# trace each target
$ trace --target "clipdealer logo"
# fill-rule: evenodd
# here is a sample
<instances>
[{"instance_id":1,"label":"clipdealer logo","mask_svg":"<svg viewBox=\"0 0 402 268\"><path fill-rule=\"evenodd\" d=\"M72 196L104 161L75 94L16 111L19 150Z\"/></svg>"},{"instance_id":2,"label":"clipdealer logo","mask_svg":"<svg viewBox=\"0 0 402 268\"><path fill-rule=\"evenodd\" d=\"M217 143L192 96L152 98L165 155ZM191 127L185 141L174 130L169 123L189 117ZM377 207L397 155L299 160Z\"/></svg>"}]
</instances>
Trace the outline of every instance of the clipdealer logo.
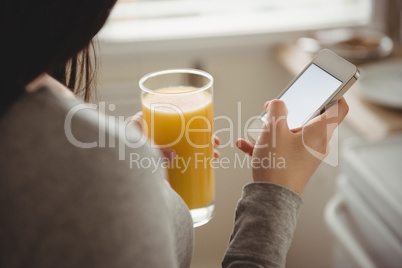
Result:
<instances>
[{"instance_id":1,"label":"clipdealer logo","mask_svg":"<svg viewBox=\"0 0 402 268\"><path fill-rule=\"evenodd\" d=\"M100 148L118 148L119 159L122 160L129 158L131 167L142 168L165 167L172 168L188 169L192 165L199 164L210 165L215 168L249 168L253 167L253 163L252 158L246 155L235 153L232 158L222 157L219 159L205 159L199 160L201 156L193 156L193 160L181 159L178 154L175 159L169 161L163 157L159 160L154 160L145 158L141 158L139 154L133 153L127 154L127 148L137 149L147 144L155 148L161 148L141 132L135 131L129 127L134 127L131 117L117 116L107 115L107 111L113 112L117 107L113 104L106 105L105 101L98 104L94 104L82 103L72 107L66 116L64 123L64 128L66 136L70 143L79 148L88 149L97 147ZM232 117L220 115L213 118L213 122L218 122L225 127L214 130L213 136L217 136L222 135L229 138L221 142L217 149L234 148L237 137L247 137L247 131L254 120L259 118L259 116L254 116L247 119L243 126L242 116L242 107L241 102L237 102L237 116L234 121ZM86 115L90 114L97 117L98 125L98 138L91 141L81 141L74 135L73 126L73 119L80 113L85 111ZM328 157L328 150L325 152L319 152L310 147L304 139L304 128L302 128L303 145L310 154L327 164L334 167L338 165L338 136L337 123L327 125L327 132L330 133L331 129L335 128L334 134L330 142L331 152ZM205 148L213 144L213 137L206 143L202 144L198 144L191 140L190 132L211 131L212 126L208 123L205 129L194 129L190 127L189 121L186 123L183 121L179 138L165 146L168 147L173 145L181 139L185 139L192 146L200 148ZM262 159L259 165L269 168L286 168L286 159L271 152L267 157ZM152 108L163 106L174 110L180 114L181 112L179 108L170 104L159 104ZM270 146L275 148L278 137L273 133L274 138ZM333 109L329 116L337 117L337 109ZM191 120L201 120L209 122L206 118L200 118L203 116L199 116ZM143 124L144 129L148 128L144 119ZM134 131L137 135L132 135ZM274 127L271 131L275 131Z\"/></svg>"},{"instance_id":2,"label":"clipdealer logo","mask_svg":"<svg viewBox=\"0 0 402 268\"><path fill-rule=\"evenodd\" d=\"M242 154L236 153L234 159L226 157L217 158L207 157L201 153L197 153L192 157L187 157L177 156L173 159L169 159L165 157L156 158L152 157L144 157L137 153L130 153L130 168L143 169L151 169L154 173L160 168L176 169L183 174L190 168L196 169L201 168L206 169L208 166L214 169L246 168L247 169L255 168L276 169L286 169L286 162L284 158L276 155L276 153L269 152L267 156L263 158L253 158L246 154Z\"/></svg>"}]
</instances>

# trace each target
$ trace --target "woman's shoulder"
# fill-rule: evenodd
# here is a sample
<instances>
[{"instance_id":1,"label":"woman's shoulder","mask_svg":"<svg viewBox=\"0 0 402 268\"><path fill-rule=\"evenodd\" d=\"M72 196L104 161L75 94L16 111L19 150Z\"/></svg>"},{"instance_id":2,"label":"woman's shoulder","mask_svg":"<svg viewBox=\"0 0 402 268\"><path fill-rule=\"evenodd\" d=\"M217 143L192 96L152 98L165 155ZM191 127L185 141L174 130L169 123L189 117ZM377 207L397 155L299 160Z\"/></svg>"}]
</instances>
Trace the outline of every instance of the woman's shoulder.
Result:
<instances>
[{"instance_id":1,"label":"woman's shoulder","mask_svg":"<svg viewBox=\"0 0 402 268\"><path fill-rule=\"evenodd\" d=\"M23 94L0 118L0 147L2 151L0 158L0 178L11 178L0 182L4 190L9 183L20 183L25 185L35 182L32 189L47 188L51 185L58 189L81 185L75 194L91 192L97 189L97 193L127 191L132 196L144 196L144 200L160 198L162 203L166 185L162 182L166 175L160 167L149 168L148 163L157 163L158 155L147 143L141 142L142 134L133 126L117 126L112 124L112 120L107 121L108 117L100 112L97 105L85 103L77 99L61 96L53 89L48 86L44 86L37 91ZM147 168L140 164L141 159L143 164L147 160Z\"/></svg>"},{"instance_id":2,"label":"woman's shoulder","mask_svg":"<svg viewBox=\"0 0 402 268\"><path fill-rule=\"evenodd\" d=\"M59 160L64 159L73 166L82 168L83 172L99 172L101 167L89 169L90 163L100 163L102 167L113 166L110 170L117 170L113 167L118 166L130 173L140 172L144 176L147 172L146 170L138 171L138 158L145 158L155 164L158 157L158 152L150 147L144 135L131 123L130 118L119 121L103 113L101 105L90 103L85 103L78 99L61 94L59 90L52 87L52 84L47 84L34 91L23 94L0 118L1 138L1 142L13 155L19 154L28 161L44 158L43 160L61 168L69 165ZM156 177L164 177L164 173L160 169L155 167ZM23 151L17 153L19 149Z\"/></svg>"},{"instance_id":3,"label":"woman's shoulder","mask_svg":"<svg viewBox=\"0 0 402 268\"><path fill-rule=\"evenodd\" d=\"M46 174L48 178L53 177L71 177L107 179L114 180L121 178L137 181L144 177L148 178L143 186L150 185L164 185L158 182L164 179L165 174L160 168L148 169L143 169L138 165L139 159L146 159L155 164L158 157L157 152L149 146L139 130L128 121L118 125L99 110L98 105L85 103L75 98L67 98L61 95L50 85L46 85L35 91L23 94L0 118L0 146L2 150L2 166L7 167L0 172L10 171L8 175L22 178L28 175Z\"/></svg>"},{"instance_id":4,"label":"woman's shoulder","mask_svg":"<svg viewBox=\"0 0 402 268\"><path fill-rule=\"evenodd\" d=\"M134 163L140 159L157 160L157 154L146 144L135 148L135 139L130 144L121 141L121 134L112 131L115 127L109 122L102 121L106 117L98 113L94 105L84 103L78 100L61 98L51 89L44 87L37 91L25 94L0 117L0 147L2 151L0 158L0 194L4 202L0 205L0 211L9 216L6 221L2 221L0 234L6 239L0 243L0 248L7 243L11 257L36 246L35 259L56 263L60 252L70 252L74 247L74 258L70 258L71 266L85 266L87 260L119 261L125 267L136 261L145 264L155 262L154 256L161 256L159 262L174 263L175 256L170 209L166 201L169 194L164 178L164 171L160 168L143 168ZM130 130L132 139L142 137L134 127ZM7 233L15 233L19 236L7 239ZM42 237L38 240L29 239L33 237ZM143 255L150 249L152 253ZM40 230L47 230L44 235ZM29 227L23 224L30 222ZM86 267L92 267L90 263Z\"/></svg>"}]
</instances>

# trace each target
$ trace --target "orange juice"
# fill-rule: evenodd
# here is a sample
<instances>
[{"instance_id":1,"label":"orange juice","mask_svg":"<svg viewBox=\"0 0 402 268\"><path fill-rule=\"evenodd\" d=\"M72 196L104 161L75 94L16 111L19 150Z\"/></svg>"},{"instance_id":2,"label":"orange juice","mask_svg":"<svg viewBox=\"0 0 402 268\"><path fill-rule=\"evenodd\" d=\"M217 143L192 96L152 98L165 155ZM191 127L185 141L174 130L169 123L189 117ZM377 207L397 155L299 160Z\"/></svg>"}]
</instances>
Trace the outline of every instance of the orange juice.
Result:
<instances>
[{"instance_id":1,"label":"orange juice","mask_svg":"<svg viewBox=\"0 0 402 268\"><path fill-rule=\"evenodd\" d=\"M143 117L147 124L147 131L148 135L157 145L171 148L176 151L176 158L168 164L169 181L172 187L183 199L190 209L202 208L210 204L214 201L214 172L211 161L213 160L213 141L212 137L213 125L213 104L212 95L208 92L203 91L199 92L196 88L190 87L178 87L174 88L166 88L155 91L155 94L149 94L144 96L142 102Z\"/></svg>"}]
</instances>

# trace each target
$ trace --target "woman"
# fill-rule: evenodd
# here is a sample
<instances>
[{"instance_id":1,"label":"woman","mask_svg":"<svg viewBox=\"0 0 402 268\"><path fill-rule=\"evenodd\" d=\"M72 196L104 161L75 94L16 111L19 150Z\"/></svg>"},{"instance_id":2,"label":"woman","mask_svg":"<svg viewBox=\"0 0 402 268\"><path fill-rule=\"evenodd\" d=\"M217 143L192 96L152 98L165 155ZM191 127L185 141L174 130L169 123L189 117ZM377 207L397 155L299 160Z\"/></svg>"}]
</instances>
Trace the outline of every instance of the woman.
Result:
<instances>
[{"instance_id":1,"label":"woman","mask_svg":"<svg viewBox=\"0 0 402 268\"><path fill-rule=\"evenodd\" d=\"M88 48L91 40L107 19L115 0L6 0L1 11L1 26L3 65L7 67L0 79L0 87L3 91L0 120L0 216L0 267L189 267L193 246L193 231L191 217L184 203L165 181L165 171L130 168L129 156L120 161L118 147L99 146L99 130L105 131L107 140L118 144L121 138L104 125L92 109L82 109L72 118L71 133L75 139L87 144L96 144L87 148L79 148L69 140L64 123L70 111L83 104L67 88L89 100L92 79ZM336 125L342 121L348 110L346 102L342 100L322 115L314 119L304 129L289 131L286 120L287 111L283 102L276 100L267 103L268 122L255 145L243 140L236 142L239 148L253 157L253 182L245 186L236 211L235 227L222 263L223 267L283 267L301 205L300 194L321 161L308 153L303 145L303 141L319 152L327 151L328 143ZM268 169L261 162L271 152L286 159L286 169ZM145 145L138 149L125 148L126 156L133 152L145 157L159 157L159 153ZM141 132L133 126L131 133L133 139L141 138ZM277 147L268 147L275 135ZM271 131L275 125L276 133Z\"/></svg>"}]
</instances>

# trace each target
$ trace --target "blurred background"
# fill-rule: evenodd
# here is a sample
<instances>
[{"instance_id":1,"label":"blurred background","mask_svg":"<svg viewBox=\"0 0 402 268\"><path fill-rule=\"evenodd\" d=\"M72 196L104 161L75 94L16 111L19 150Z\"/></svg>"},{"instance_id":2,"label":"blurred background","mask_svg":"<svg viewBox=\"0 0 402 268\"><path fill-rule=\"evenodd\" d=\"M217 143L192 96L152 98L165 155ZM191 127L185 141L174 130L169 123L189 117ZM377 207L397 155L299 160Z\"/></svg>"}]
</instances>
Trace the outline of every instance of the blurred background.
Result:
<instances>
[{"instance_id":1,"label":"blurred background","mask_svg":"<svg viewBox=\"0 0 402 268\"><path fill-rule=\"evenodd\" d=\"M128 117L141 110L138 80L145 74L158 70L176 68L195 68L205 70L214 76L214 102L215 116L227 116L233 120L232 126L225 120L215 120L215 131L227 129L218 134L224 148L220 149L221 157L227 157L234 164L237 151L234 145L236 139L244 137L244 125L249 118L262 112L264 101L274 98L303 68L320 49L329 48L356 64L362 72L361 80L345 95L350 107L350 113L332 141L331 155L337 163L333 166L322 163L303 193L304 204L287 259L287 267L399 267L402 262L402 237L401 233L402 171L398 161L402 156L402 62L401 58L402 30L402 0L280 0L166 0L162 1L148 0L138 1L120 0L103 30L99 34L100 76L98 100L117 105L115 110L106 112L112 115ZM246 166L233 165L229 168L217 168L216 173L216 216L207 224L195 229L196 241L192 267L219 267L233 227L234 211L243 186L251 180L251 170ZM372 227L368 222L376 222Z\"/></svg>"}]
</instances>

